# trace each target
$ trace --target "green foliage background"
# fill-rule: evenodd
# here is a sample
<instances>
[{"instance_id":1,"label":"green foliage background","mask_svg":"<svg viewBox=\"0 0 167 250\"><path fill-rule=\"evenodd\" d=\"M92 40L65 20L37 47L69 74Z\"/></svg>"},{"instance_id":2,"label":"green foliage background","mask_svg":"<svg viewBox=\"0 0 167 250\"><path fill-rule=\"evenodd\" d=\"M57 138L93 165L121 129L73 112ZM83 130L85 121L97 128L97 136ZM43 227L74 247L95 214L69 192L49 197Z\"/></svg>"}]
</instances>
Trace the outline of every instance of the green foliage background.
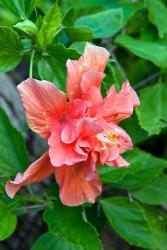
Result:
<instances>
[{"instance_id":1,"label":"green foliage background","mask_svg":"<svg viewBox=\"0 0 167 250\"><path fill-rule=\"evenodd\" d=\"M0 187L0 241L8 238L14 231L16 227L16 218L27 212L26 207L30 203L39 204L44 212L44 220L48 226L48 232L42 235L32 246L31 250L103 250L103 245L99 237L105 224L108 223L117 234L131 245L148 249L159 250L167 250L167 217L166 213L167 207L167 177L166 173L167 165L167 35L167 4L165 0L138 0L134 1L126 0L63 0L58 2L37 0L0 0L0 72L8 72L12 70L24 60L28 61L30 65L29 75L35 78L46 79L65 91L66 67L67 58L77 59L82 53L86 41L106 47L111 54L111 59L106 68L106 76L102 85L103 94L114 82L118 90L124 80L128 78L134 89L138 92L141 104L132 117L121 124L124 129L129 133L132 138L135 149L124 156L131 164L131 168L120 168L104 167L99 170L101 180L104 184L104 191L96 205L73 208L66 207L62 205L52 187L45 191L46 194L43 198L29 195L25 196L17 195L15 199L11 200L5 195L4 184L7 179L14 176L19 171L23 171L28 165L27 152L22 134L13 127L4 111L0 108L0 172L1 176ZM18 212L23 205L25 209ZM97 209L99 213L91 213ZM104 223L100 223L102 217Z\"/></svg>"}]
</instances>

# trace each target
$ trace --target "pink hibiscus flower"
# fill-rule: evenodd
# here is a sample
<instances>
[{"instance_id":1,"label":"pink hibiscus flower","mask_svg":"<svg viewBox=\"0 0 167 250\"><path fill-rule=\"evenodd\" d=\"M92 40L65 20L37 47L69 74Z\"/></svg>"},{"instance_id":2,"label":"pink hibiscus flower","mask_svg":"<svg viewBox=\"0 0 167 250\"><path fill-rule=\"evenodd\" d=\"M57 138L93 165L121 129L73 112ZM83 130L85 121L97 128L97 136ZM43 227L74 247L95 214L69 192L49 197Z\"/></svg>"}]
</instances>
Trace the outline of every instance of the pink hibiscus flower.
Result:
<instances>
[{"instance_id":1,"label":"pink hibiscus flower","mask_svg":"<svg viewBox=\"0 0 167 250\"><path fill-rule=\"evenodd\" d=\"M123 84L119 93L116 92L113 85L108 92L107 96L103 99L100 91L101 83L105 75L103 72L108 61L109 53L106 49L91 45L87 43L85 49L84 54L77 60L67 60L67 95L55 87L52 83L45 81L40 81L32 79L28 79L20 84L18 88L25 110L26 118L31 129L37 133L43 138L48 139L49 149L42 157L35 162L22 174L18 173L13 181L6 182L6 191L9 197L13 198L16 192L23 186L40 181L54 173L57 182L60 187L60 199L65 205L76 206L86 202L94 203L96 198L101 192L101 184L98 176L97 165L104 165L120 167L129 165L122 157L121 154L126 151L132 149L132 143L130 138L124 130L117 125L117 123L131 116L135 106L139 105L138 97L127 81Z\"/></svg>"}]
</instances>

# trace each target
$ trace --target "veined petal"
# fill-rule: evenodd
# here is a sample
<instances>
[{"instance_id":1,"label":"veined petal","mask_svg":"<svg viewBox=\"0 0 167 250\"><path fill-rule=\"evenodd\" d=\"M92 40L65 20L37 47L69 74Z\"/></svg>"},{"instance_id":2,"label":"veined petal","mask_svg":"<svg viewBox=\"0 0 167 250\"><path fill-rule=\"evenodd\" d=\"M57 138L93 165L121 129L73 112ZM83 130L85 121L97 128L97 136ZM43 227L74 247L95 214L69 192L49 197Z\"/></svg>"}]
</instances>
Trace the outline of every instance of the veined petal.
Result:
<instances>
[{"instance_id":1,"label":"veined petal","mask_svg":"<svg viewBox=\"0 0 167 250\"><path fill-rule=\"evenodd\" d=\"M105 72L104 71L104 70L108 61L110 54L105 48L93 45L89 43L86 43L85 50L84 49L83 59L85 63L91 71Z\"/></svg>"},{"instance_id":2,"label":"veined petal","mask_svg":"<svg viewBox=\"0 0 167 250\"><path fill-rule=\"evenodd\" d=\"M41 181L49 176L54 170L54 169L51 164L50 161L48 154L49 153L45 153L42 157L30 165L29 167L23 174L19 173L16 176L14 180L15 181L8 181L5 186L5 188L6 192L9 197L13 198L14 196L19 190L22 186L27 185L32 183Z\"/></svg>"},{"instance_id":3,"label":"veined petal","mask_svg":"<svg viewBox=\"0 0 167 250\"><path fill-rule=\"evenodd\" d=\"M40 134L42 137L47 138L50 134L52 125L52 121L56 118L63 112L67 109L67 102L66 95L61 91L56 88L52 83L45 81L39 81L30 78L18 85L18 88L25 110L26 117L30 127L34 131Z\"/></svg>"},{"instance_id":4,"label":"veined petal","mask_svg":"<svg viewBox=\"0 0 167 250\"><path fill-rule=\"evenodd\" d=\"M94 203L97 196L101 194L101 183L100 183L97 171L96 171L94 175L94 179L89 181L86 179L87 175L87 165L86 167L87 162L83 162L81 163L75 164L71 166L63 166L55 169L55 174L58 185L59 183L60 189L60 198L63 204L70 206L77 206L82 204L86 202L90 203Z\"/></svg>"}]
</instances>

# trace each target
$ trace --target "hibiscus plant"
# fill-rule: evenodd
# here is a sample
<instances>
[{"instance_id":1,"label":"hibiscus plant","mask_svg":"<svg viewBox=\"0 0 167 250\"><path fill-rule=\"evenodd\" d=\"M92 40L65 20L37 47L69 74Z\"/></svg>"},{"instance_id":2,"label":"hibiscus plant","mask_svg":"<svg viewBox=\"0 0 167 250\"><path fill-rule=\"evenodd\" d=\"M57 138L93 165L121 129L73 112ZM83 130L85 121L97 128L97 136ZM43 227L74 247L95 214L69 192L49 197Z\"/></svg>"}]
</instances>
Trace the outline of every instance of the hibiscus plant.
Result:
<instances>
[{"instance_id":1,"label":"hibiscus plant","mask_svg":"<svg viewBox=\"0 0 167 250\"><path fill-rule=\"evenodd\" d=\"M165 138L167 131L167 87L166 83L167 51L167 8L165 1L159 0L132 1L128 0L104 0L84 1L64 0L60 1L24 0L0 0L2 15L0 13L0 72L8 72L11 77L13 71L20 75L21 82L16 82L19 99L25 115L24 122L16 129L12 119L8 117L4 104L0 109L0 236L2 242L13 234L17 226L17 220L25 214L40 214L47 225L47 230L29 246L31 250L81 250L124 249L122 245L130 244L139 249L167 250L167 217L166 213L167 193L167 177L165 173L167 166L167 144ZM38 139L41 147L38 152L32 148L31 135ZM120 237L121 245L113 248L115 233Z\"/></svg>"}]
</instances>

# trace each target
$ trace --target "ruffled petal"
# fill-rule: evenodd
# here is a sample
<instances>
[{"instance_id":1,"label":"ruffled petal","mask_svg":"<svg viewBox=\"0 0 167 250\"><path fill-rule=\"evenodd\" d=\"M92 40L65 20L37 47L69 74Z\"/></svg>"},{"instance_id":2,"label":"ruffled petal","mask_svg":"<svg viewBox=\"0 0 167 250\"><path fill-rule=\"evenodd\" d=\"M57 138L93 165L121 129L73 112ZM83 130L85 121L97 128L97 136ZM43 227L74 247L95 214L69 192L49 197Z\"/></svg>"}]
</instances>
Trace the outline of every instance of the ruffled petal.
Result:
<instances>
[{"instance_id":1,"label":"ruffled petal","mask_svg":"<svg viewBox=\"0 0 167 250\"><path fill-rule=\"evenodd\" d=\"M68 60L67 63L67 94L70 100L71 99L82 98L82 96L81 81L84 73L89 71L98 72L104 72L105 67L109 58L109 52L104 48L92 45L88 43L87 43L85 47L84 53L83 56L81 56L79 60ZM97 81L97 76L94 74L91 76L96 78L93 82ZM104 74L101 74L101 78L104 77Z\"/></svg>"},{"instance_id":2,"label":"ruffled petal","mask_svg":"<svg viewBox=\"0 0 167 250\"><path fill-rule=\"evenodd\" d=\"M78 137L85 138L90 138L94 136L98 133L103 130L102 125L101 127L101 123L99 123L98 119L94 118L83 118L82 120L81 118L77 125L76 129L76 133Z\"/></svg>"},{"instance_id":3,"label":"ruffled petal","mask_svg":"<svg viewBox=\"0 0 167 250\"><path fill-rule=\"evenodd\" d=\"M23 174L19 173L16 176L14 180L15 181L8 181L5 186L5 188L6 192L9 197L13 198L22 186L27 185L32 183L41 181L49 176L54 170L54 169L51 164L50 161L48 154L49 153L45 153L42 157L30 165L29 167Z\"/></svg>"},{"instance_id":4,"label":"ruffled petal","mask_svg":"<svg viewBox=\"0 0 167 250\"><path fill-rule=\"evenodd\" d=\"M85 154L81 154L76 152L75 147L75 142L73 143L68 144L61 141L61 132L57 129L55 129L49 138L48 142L50 147L49 150L49 154L52 165L56 167L59 167L63 165L73 165L74 163L83 161L87 159L87 155ZM69 135L69 138L66 137L66 140L67 139L71 139ZM62 139L65 139L65 136L64 138Z\"/></svg>"},{"instance_id":5,"label":"ruffled petal","mask_svg":"<svg viewBox=\"0 0 167 250\"><path fill-rule=\"evenodd\" d=\"M135 91L134 90L130 85L128 80L126 80L122 85L122 87L120 93L125 96L128 96L130 98L133 105L133 107L139 106L140 104L139 98L138 97Z\"/></svg>"},{"instance_id":6,"label":"ruffled petal","mask_svg":"<svg viewBox=\"0 0 167 250\"><path fill-rule=\"evenodd\" d=\"M106 163L108 166L119 167L125 167L129 166L129 163L125 160L122 158L123 157L119 155L115 160L111 161L107 161Z\"/></svg>"},{"instance_id":7,"label":"ruffled petal","mask_svg":"<svg viewBox=\"0 0 167 250\"><path fill-rule=\"evenodd\" d=\"M67 102L66 95L61 91L56 88L52 83L45 81L39 81L30 78L18 85L18 88L25 110L26 117L28 122L31 129L37 133L39 133L42 137L47 138L50 134L51 129L53 120L57 118L63 112L67 109Z\"/></svg>"},{"instance_id":8,"label":"ruffled petal","mask_svg":"<svg viewBox=\"0 0 167 250\"><path fill-rule=\"evenodd\" d=\"M122 89L118 94L115 90L114 86L112 86L108 93L107 97L105 98L104 99L101 105L91 108L90 107L89 114L91 116L99 116L104 118L108 122L112 121L117 123L131 116L133 112L134 107L139 105L140 103L136 93L130 86L128 82L127 81L122 85Z\"/></svg>"},{"instance_id":9,"label":"ruffled petal","mask_svg":"<svg viewBox=\"0 0 167 250\"><path fill-rule=\"evenodd\" d=\"M60 189L60 198L63 204L70 206L77 206L82 204L86 202L93 203L94 203L97 196L101 194L101 190L102 188L99 179L97 171L96 171L94 175L94 179L89 181L86 179L87 173L87 162L82 162L84 163L80 163L70 166L64 166L55 169L55 174L58 185L59 183Z\"/></svg>"},{"instance_id":10,"label":"ruffled petal","mask_svg":"<svg viewBox=\"0 0 167 250\"><path fill-rule=\"evenodd\" d=\"M88 71L83 74L81 82L82 93L82 97L84 100L88 100L93 105L97 105L101 103L102 101L102 96L100 90L101 83L105 75L103 74L105 73L98 72L94 72Z\"/></svg>"}]
</instances>

